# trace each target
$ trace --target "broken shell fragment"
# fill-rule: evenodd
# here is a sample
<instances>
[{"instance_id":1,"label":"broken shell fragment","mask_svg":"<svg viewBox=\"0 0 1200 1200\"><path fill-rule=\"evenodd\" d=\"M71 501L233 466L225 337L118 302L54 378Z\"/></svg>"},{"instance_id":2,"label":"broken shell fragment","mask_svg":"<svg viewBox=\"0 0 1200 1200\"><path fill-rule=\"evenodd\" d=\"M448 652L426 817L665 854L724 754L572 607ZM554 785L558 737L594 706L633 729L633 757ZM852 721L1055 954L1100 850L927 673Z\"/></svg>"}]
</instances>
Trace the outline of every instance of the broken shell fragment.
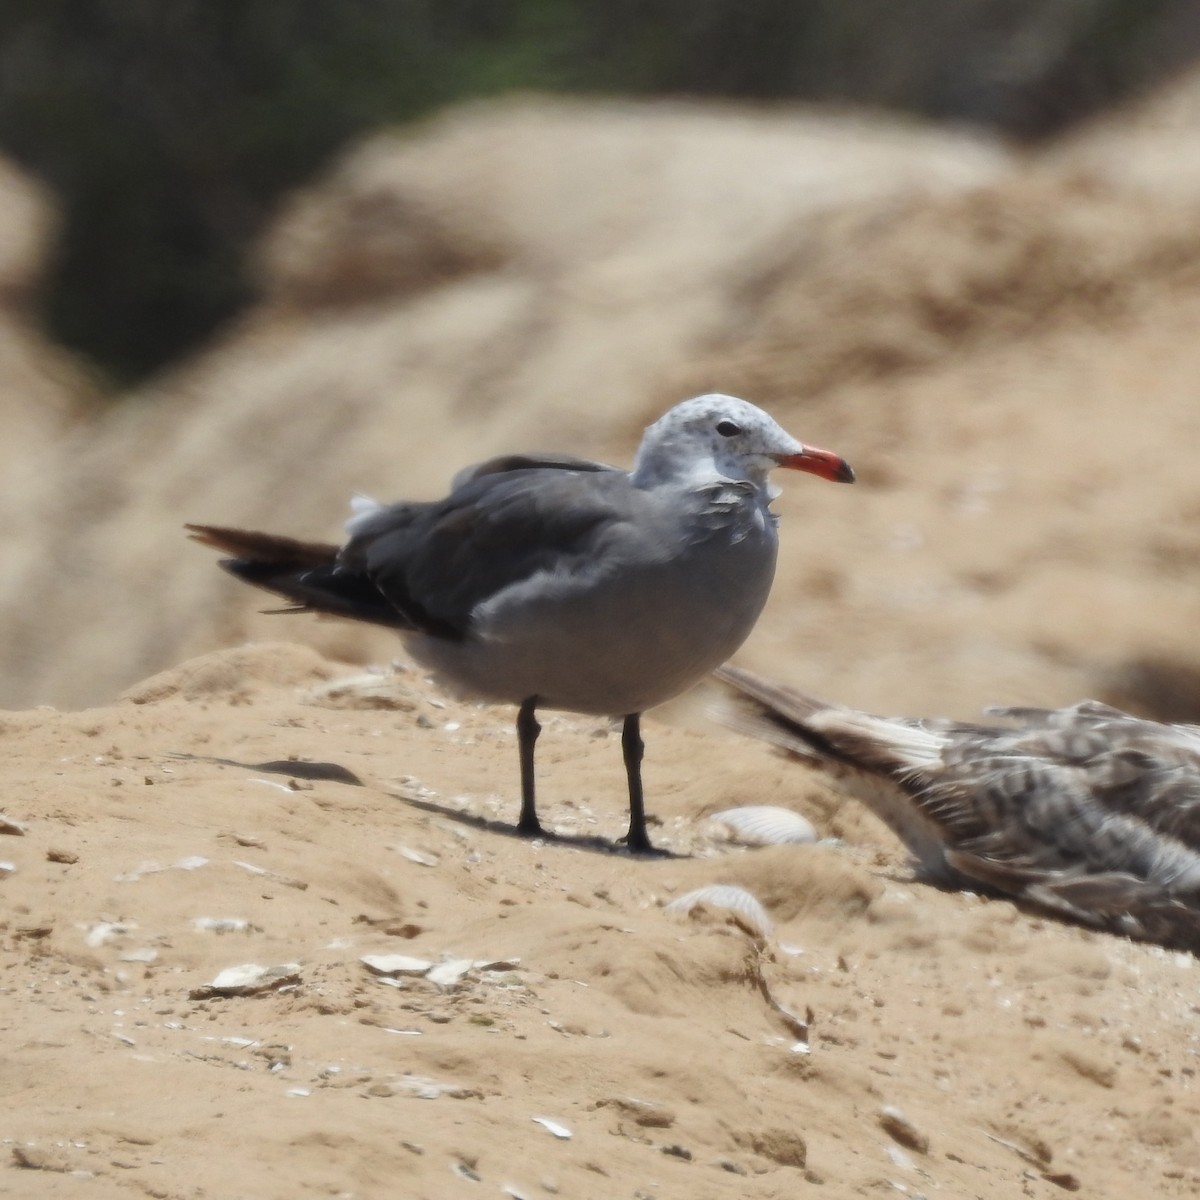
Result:
<instances>
[{"instance_id":1,"label":"broken shell fragment","mask_svg":"<svg viewBox=\"0 0 1200 1200\"><path fill-rule=\"evenodd\" d=\"M136 922L106 922L102 921L89 925L85 937L85 942L88 947L97 948L129 933L137 928Z\"/></svg>"},{"instance_id":2,"label":"broken shell fragment","mask_svg":"<svg viewBox=\"0 0 1200 1200\"><path fill-rule=\"evenodd\" d=\"M673 915L694 920L715 917L724 923L733 923L753 937L767 939L773 934L773 923L760 902L747 889L734 885L708 885L678 897L665 906L664 911Z\"/></svg>"},{"instance_id":3,"label":"broken shell fragment","mask_svg":"<svg viewBox=\"0 0 1200 1200\"><path fill-rule=\"evenodd\" d=\"M393 845L392 849L406 859L419 865L432 867L437 866L440 860L437 855L432 854L403 845Z\"/></svg>"},{"instance_id":4,"label":"broken shell fragment","mask_svg":"<svg viewBox=\"0 0 1200 1200\"><path fill-rule=\"evenodd\" d=\"M208 984L192 993L194 998L202 998L206 995L247 995L294 985L300 982L300 964L287 963L270 966L255 964L245 964L228 968L222 971Z\"/></svg>"},{"instance_id":5,"label":"broken shell fragment","mask_svg":"<svg viewBox=\"0 0 1200 1200\"><path fill-rule=\"evenodd\" d=\"M423 976L435 966L432 961L401 954L383 954L379 955L364 955L360 960L367 969L378 975L400 975Z\"/></svg>"},{"instance_id":6,"label":"broken shell fragment","mask_svg":"<svg viewBox=\"0 0 1200 1200\"><path fill-rule=\"evenodd\" d=\"M379 977L379 982L396 986L405 986L396 978L406 976L423 978L443 989L455 987L473 970L498 974L516 970L520 962L519 958L501 959L481 959L451 958L435 963L429 960L401 954L374 954L362 956L360 960L366 968Z\"/></svg>"},{"instance_id":7,"label":"broken shell fragment","mask_svg":"<svg viewBox=\"0 0 1200 1200\"><path fill-rule=\"evenodd\" d=\"M557 1138L565 1140L572 1137L571 1131L564 1125L549 1118L545 1117L536 1116L531 1119L536 1123L540 1125Z\"/></svg>"},{"instance_id":8,"label":"broken shell fragment","mask_svg":"<svg viewBox=\"0 0 1200 1200\"><path fill-rule=\"evenodd\" d=\"M470 970L476 965L473 959L451 959L431 967L424 977L442 988L451 987L459 983Z\"/></svg>"},{"instance_id":9,"label":"broken shell fragment","mask_svg":"<svg viewBox=\"0 0 1200 1200\"><path fill-rule=\"evenodd\" d=\"M758 805L732 808L711 815L710 822L723 829L728 840L748 846L760 846L786 844L804 844L816 842L818 838L816 830L808 820L792 810L776 806Z\"/></svg>"}]
</instances>

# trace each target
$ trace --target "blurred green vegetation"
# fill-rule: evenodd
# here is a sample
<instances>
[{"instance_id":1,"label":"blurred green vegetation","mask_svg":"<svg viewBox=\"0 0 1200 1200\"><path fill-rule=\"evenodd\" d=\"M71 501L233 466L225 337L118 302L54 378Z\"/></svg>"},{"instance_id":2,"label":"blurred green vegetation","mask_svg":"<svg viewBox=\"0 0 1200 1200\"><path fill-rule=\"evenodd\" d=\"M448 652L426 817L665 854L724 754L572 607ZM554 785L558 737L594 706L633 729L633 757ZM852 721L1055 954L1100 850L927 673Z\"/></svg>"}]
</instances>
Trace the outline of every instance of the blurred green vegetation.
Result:
<instances>
[{"instance_id":1,"label":"blurred green vegetation","mask_svg":"<svg viewBox=\"0 0 1200 1200\"><path fill-rule=\"evenodd\" d=\"M44 295L44 316L52 335L95 361L116 387L144 377L201 341L249 299L244 254L284 191L309 178L346 142L371 127L410 120L456 100L514 89L849 101L992 125L1025 138L1050 133L1190 60L1200 45L1200 14L1194 0L8 0L0 9L0 148L52 186L63 203L67 225Z\"/></svg>"}]
</instances>

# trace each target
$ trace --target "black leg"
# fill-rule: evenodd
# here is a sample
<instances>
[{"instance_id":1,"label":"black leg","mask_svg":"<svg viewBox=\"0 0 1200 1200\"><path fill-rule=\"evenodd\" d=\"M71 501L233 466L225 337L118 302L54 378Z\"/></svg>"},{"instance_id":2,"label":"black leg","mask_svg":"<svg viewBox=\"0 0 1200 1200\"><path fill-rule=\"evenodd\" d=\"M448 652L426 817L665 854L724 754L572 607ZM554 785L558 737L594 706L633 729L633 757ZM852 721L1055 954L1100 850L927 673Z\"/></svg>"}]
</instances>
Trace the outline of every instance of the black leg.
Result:
<instances>
[{"instance_id":1,"label":"black leg","mask_svg":"<svg viewBox=\"0 0 1200 1200\"><path fill-rule=\"evenodd\" d=\"M517 830L521 835L531 837L543 835L543 830L537 817L535 803L534 758L535 744L542 728L534 715L539 697L533 696L526 699L520 706L516 724L518 739L521 787L521 807Z\"/></svg>"},{"instance_id":2,"label":"black leg","mask_svg":"<svg viewBox=\"0 0 1200 1200\"><path fill-rule=\"evenodd\" d=\"M641 777L641 768L644 746L640 733L640 713L625 716L622 738L622 748L628 783L630 818L629 830L625 840L630 851L642 853L652 853L654 849L646 833L643 791Z\"/></svg>"}]
</instances>

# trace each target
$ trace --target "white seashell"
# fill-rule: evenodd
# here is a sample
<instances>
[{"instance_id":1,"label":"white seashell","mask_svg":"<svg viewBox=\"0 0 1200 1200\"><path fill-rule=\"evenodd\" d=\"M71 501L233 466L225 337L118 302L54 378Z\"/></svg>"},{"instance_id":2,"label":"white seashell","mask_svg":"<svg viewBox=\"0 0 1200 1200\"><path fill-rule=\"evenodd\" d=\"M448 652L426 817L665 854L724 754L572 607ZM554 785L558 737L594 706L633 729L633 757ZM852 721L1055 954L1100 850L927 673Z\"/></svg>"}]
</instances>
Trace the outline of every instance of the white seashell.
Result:
<instances>
[{"instance_id":1,"label":"white seashell","mask_svg":"<svg viewBox=\"0 0 1200 1200\"><path fill-rule=\"evenodd\" d=\"M299 981L300 964L288 963L271 966L248 964L227 968L219 973L208 986L213 991L229 995L246 994L268 990Z\"/></svg>"},{"instance_id":2,"label":"white seashell","mask_svg":"<svg viewBox=\"0 0 1200 1200\"><path fill-rule=\"evenodd\" d=\"M478 970L493 972L502 972L519 970L520 960L518 956L513 958L490 960L474 960L473 967Z\"/></svg>"},{"instance_id":3,"label":"white seashell","mask_svg":"<svg viewBox=\"0 0 1200 1200\"><path fill-rule=\"evenodd\" d=\"M252 874L263 876L271 874L267 869L252 863L240 860L234 860L234 865Z\"/></svg>"},{"instance_id":4,"label":"white seashell","mask_svg":"<svg viewBox=\"0 0 1200 1200\"><path fill-rule=\"evenodd\" d=\"M136 923L128 922L98 922L89 926L85 938L86 945L92 948L97 948L136 929Z\"/></svg>"},{"instance_id":5,"label":"white seashell","mask_svg":"<svg viewBox=\"0 0 1200 1200\"><path fill-rule=\"evenodd\" d=\"M402 845L395 845L390 848L405 858L417 864L431 867L438 865L439 859L436 855L431 854Z\"/></svg>"},{"instance_id":6,"label":"white seashell","mask_svg":"<svg viewBox=\"0 0 1200 1200\"><path fill-rule=\"evenodd\" d=\"M432 961L401 954L385 954L381 955L365 955L359 960L373 973L381 975L400 975L423 976L435 966Z\"/></svg>"},{"instance_id":7,"label":"white seashell","mask_svg":"<svg viewBox=\"0 0 1200 1200\"><path fill-rule=\"evenodd\" d=\"M16 866L13 862L7 861L0 861L0 877L10 875L16 871Z\"/></svg>"},{"instance_id":8,"label":"white seashell","mask_svg":"<svg viewBox=\"0 0 1200 1200\"><path fill-rule=\"evenodd\" d=\"M245 780L248 782L277 789L289 794L294 790L288 785L275 780L271 780L257 777L252 777Z\"/></svg>"},{"instance_id":9,"label":"white seashell","mask_svg":"<svg viewBox=\"0 0 1200 1200\"><path fill-rule=\"evenodd\" d=\"M773 923L760 902L747 889L734 885L708 885L677 898L665 906L664 911L690 919L697 910L724 913L736 924L752 936L767 939L773 934Z\"/></svg>"},{"instance_id":10,"label":"white seashell","mask_svg":"<svg viewBox=\"0 0 1200 1200\"><path fill-rule=\"evenodd\" d=\"M532 1120L540 1125L557 1138L565 1140L572 1137L571 1131L565 1126L549 1118L534 1116Z\"/></svg>"},{"instance_id":11,"label":"white seashell","mask_svg":"<svg viewBox=\"0 0 1200 1200\"><path fill-rule=\"evenodd\" d=\"M474 966L474 961L469 959L452 959L438 964L428 971L425 977L430 981L441 987L451 987L459 983Z\"/></svg>"},{"instance_id":12,"label":"white seashell","mask_svg":"<svg viewBox=\"0 0 1200 1200\"><path fill-rule=\"evenodd\" d=\"M733 808L712 814L709 821L724 828L728 840L747 845L758 846L788 844L806 844L818 841L818 835L812 824L805 818L792 810L776 806L758 805Z\"/></svg>"}]
</instances>

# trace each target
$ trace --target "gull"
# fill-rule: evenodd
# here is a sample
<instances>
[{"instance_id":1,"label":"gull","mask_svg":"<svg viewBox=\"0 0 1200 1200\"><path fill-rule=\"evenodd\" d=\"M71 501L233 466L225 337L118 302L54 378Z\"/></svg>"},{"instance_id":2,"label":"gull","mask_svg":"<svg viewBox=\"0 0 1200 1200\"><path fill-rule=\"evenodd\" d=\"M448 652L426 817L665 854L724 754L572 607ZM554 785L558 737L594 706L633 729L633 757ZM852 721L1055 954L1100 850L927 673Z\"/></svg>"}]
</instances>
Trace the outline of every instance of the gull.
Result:
<instances>
[{"instance_id":1,"label":"gull","mask_svg":"<svg viewBox=\"0 0 1200 1200\"><path fill-rule=\"evenodd\" d=\"M188 525L194 538L231 556L220 564L235 577L288 599L290 612L333 614L398 630L411 656L459 695L516 705L522 806L516 830L527 837L544 834L535 808L534 759L538 707L620 718L631 817L625 845L633 852L649 853L641 777L641 713L682 693L724 661L745 641L763 609L774 575L778 538L768 473L777 466L804 471L831 481L852 482L854 473L840 456L796 440L761 409L733 396L709 394L681 402L646 429L630 471L566 455L512 454L463 469L443 500L382 505L360 498L340 546L208 525Z\"/></svg>"},{"instance_id":2,"label":"gull","mask_svg":"<svg viewBox=\"0 0 1200 1200\"><path fill-rule=\"evenodd\" d=\"M1200 948L1200 726L1160 724L1089 699L1064 708L996 707L986 713L1013 724L975 724L945 719L881 717L827 703L728 664L715 673L729 688L715 716L723 723L771 743L786 754L826 771L841 789L865 803L904 842L923 876L940 885L1001 893L1087 925L1166 945Z\"/></svg>"}]
</instances>

